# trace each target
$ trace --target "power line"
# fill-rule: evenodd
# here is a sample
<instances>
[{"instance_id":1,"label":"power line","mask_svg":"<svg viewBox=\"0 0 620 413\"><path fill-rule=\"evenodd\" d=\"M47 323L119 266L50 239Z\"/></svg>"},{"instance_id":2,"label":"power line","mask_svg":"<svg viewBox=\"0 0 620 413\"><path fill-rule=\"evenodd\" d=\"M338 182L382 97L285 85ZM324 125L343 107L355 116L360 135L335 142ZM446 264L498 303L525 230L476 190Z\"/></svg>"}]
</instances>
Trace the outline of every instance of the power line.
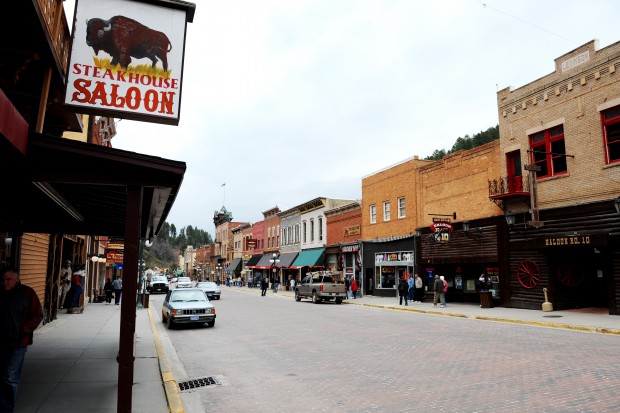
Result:
<instances>
[{"instance_id":1,"label":"power line","mask_svg":"<svg viewBox=\"0 0 620 413\"><path fill-rule=\"evenodd\" d=\"M497 8L481 1L477 0L472 0L480 4L485 8L488 8L514 19L543 31L567 41L578 45L581 44L577 42L562 35L556 33L537 25L516 16L512 15Z\"/></svg>"}]
</instances>

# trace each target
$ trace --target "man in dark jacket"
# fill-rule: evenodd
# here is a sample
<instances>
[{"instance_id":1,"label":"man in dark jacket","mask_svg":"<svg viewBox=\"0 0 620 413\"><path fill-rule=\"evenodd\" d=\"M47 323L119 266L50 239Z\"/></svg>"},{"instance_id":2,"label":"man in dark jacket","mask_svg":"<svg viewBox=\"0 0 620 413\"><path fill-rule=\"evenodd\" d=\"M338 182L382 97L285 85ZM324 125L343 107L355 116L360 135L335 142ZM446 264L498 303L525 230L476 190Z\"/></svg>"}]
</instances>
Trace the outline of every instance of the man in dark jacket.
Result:
<instances>
[{"instance_id":1,"label":"man in dark jacket","mask_svg":"<svg viewBox=\"0 0 620 413\"><path fill-rule=\"evenodd\" d=\"M12 412L15 407L15 402L21 374L22 367L27 347L33 343L33 333L43 318L41 305L35 290L20 283L18 271L13 268L5 268L0 273L3 287L0 293L0 329L4 338L0 342L0 372L1 378L0 387L0 412Z\"/></svg>"},{"instance_id":2,"label":"man in dark jacket","mask_svg":"<svg viewBox=\"0 0 620 413\"><path fill-rule=\"evenodd\" d=\"M408 282L402 277L400 277L398 287L398 291L400 299L398 304L402 306L403 298L405 303L406 307L408 304Z\"/></svg>"},{"instance_id":3,"label":"man in dark jacket","mask_svg":"<svg viewBox=\"0 0 620 413\"><path fill-rule=\"evenodd\" d=\"M433 307L436 307L439 300L440 304L443 300L444 290L444 286L443 282L438 274L436 274L435 277L433 290L434 292Z\"/></svg>"}]
</instances>

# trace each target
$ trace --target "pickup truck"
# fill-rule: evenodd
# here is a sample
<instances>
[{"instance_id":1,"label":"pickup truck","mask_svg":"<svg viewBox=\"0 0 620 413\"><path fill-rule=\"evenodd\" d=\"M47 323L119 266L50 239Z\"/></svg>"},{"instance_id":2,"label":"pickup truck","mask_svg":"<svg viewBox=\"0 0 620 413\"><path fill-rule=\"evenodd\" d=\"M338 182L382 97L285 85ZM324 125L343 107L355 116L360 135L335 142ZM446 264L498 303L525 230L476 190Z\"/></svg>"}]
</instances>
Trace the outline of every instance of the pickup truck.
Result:
<instances>
[{"instance_id":1,"label":"pickup truck","mask_svg":"<svg viewBox=\"0 0 620 413\"><path fill-rule=\"evenodd\" d=\"M341 276L339 272L325 271L309 272L295 287L295 300L299 302L303 298L311 298L314 304L325 301L335 300L336 304L341 304L347 293L345 285L340 282Z\"/></svg>"}]
</instances>

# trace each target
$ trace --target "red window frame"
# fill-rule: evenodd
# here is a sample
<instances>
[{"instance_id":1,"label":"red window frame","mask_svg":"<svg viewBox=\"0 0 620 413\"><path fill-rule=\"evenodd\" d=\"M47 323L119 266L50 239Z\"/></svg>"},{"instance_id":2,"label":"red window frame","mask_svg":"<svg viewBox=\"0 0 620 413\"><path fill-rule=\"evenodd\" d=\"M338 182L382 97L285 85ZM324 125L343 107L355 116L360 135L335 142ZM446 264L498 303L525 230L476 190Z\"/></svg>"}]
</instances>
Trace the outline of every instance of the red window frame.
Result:
<instances>
[{"instance_id":1,"label":"red window frame","mask_svg":"<svg viewBox=\"0 0 620 413\"><path fill-rule=\"evenodd\" d=\"M530 158L532 163L538 166L542 169L536 172L538 179L566 174L568 172L566 160L563 125L558 125L546 130L529 135L530 147Z\"/></svg>"},{"instance_id":2,"label":"red window frame","mask_svg":"<svg viewBox=\"0 0 620 413\"><path fill-rule=\"evenodd\" d=\"M601 112L601 120L604 140L606 164L612 164L620 162L620 106L616 106Z\"/></svg>"}]
</instances>

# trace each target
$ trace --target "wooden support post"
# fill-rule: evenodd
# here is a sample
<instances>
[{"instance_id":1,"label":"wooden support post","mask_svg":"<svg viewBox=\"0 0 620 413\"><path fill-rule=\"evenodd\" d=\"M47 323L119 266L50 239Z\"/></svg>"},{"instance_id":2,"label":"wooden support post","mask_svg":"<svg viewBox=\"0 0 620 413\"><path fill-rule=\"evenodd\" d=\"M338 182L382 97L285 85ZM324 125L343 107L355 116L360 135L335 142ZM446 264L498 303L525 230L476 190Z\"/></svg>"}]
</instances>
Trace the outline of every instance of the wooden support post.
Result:
<instances>
[{"instance_id":1,"label":"wooden support post","mask_svg":"<svg viewBox=\"0 0 620 413\"><path fill-rule=\"evenodd\" d=\"M138 258L138 249L140 241L140 230L142 199L142 186L128 186L127 191L127 202L125 218L125 230L122 291L121 300L121 311L118 382L117 412L131 412L132 406L132 391L134 372L134 362L135 356L134 352L135 340L136 310L136 302Z\"/></svg>"}]
</instances>

